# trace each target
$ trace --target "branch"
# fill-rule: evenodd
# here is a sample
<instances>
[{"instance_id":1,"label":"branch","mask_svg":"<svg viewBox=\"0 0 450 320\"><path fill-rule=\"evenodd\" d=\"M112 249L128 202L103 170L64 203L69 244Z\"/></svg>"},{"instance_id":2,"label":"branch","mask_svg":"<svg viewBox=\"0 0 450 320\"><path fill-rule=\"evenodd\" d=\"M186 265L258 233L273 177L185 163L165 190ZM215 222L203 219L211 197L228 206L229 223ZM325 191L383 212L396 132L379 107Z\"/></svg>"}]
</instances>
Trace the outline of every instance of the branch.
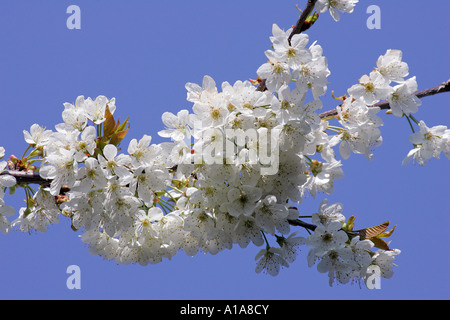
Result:
<instances>
[{"instance_id":1,"label":"branch","mask_svg":"<svg viewBox=\"0 0 450 320\"><path fill-rule=\"evenodd\" d=\"M306 27L304 26L307 18L310 14L314 8L317 1L318 0L308 0L306 6L297 22L288 38L288 42L290 46L292 37L296 34L299 34L307 29L310 26ZM267 89L265 82L266 82L264 78L257 87L257 91L266 91Z\"/></svg>"},{"instance_id":2,"label":"branch","mask_svg":"<svg viewBox=\"0 0 450 320\"><path fill-rule=\"evenodd\" d=\"M12 176L16 178L17 184L25 183L26 184L31 184L48 185L52 182L39 176L38 172L23 171L15 170L6 170L0 173L0 175L8 175ZM435 87L418 92L415 95L419 98L421 98L441 93L450 91L450 80L448 80ZM319 114L320 118L332 117L338 115L337 111L338 110L335 109ZM368 107L379 107L382 109L389 109L390 107L389 102L381 102ZM298 224L307 228L313 230L309 227L304 225ZM170 168L170 170L176 170L175 166L174 168ZM294 221L294 223L300 223L295 221Z\"/></svg>"},{"instance_id":3,"label":"branch","mask_svg":"<svg viewBox=\"0 0 450 320\"><path fill-rule=\"evenodd\" d=\"M437 94L439 93L448 92L450 91L450 80L448 80L435 87L428 89L415 93L415 95L419 98L421 98ZM334 109L320 114L319 115L320 118L333 117L338 115L338 113L336 109ZM370 106L368 107L380 107L380 109L390 109L390 105L388 101L384 101Z\"/></svg>"},{"instance_id":4,"label":"branch","mask_svg":"<svg viewBox=\"0 0 450 320\"><path fill-rule=\"evenodd\" d=\"M12 176L16 178L17 184L31 184L48 185L52 182L51 181L43 178L40 176L38 172L22 171L10 170L7 170L0 172L0 175L8 175Z\"/></svg>"},{"instance_id":5,"label":"branch","mask_svg":"<svg viewBox=\"0 0 450 320\"><path fill-rule=\"evenodd\" d=\"M318 0L308 0L307 4L300 17L293 29L293 30L288 38L288 43L291 44L291 40L292 38L295 34L299 34L307 29L307 27L304 27L305 22L307 18L311 13L314 8L317 1Z\"/></svg>"},{"instance_id":6,"label":"branch","mask_svg":"<svg viewBox=\"0 0 450 320\"><path fill-rule=\"evenodd\" d=\"M316 225L310 224L302 221L298 219L296 220L288 220L288 221L290 225L303 227L312 231L314 231L316 229Z\"/></svg>"}]
</instances>

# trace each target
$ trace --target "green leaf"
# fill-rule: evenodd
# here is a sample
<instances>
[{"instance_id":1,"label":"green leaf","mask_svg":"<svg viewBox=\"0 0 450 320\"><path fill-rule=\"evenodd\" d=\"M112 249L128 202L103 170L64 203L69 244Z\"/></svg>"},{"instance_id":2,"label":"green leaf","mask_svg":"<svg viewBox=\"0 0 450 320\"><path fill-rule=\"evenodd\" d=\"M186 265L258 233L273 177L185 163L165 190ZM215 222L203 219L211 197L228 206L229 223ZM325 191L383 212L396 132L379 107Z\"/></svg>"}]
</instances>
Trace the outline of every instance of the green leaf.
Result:
<instances>
[{"instance_id":1,"label":"green leaf","mask_svg":"<svg viewBox=\"0 0 450 320\"><path fill-rule=\"evenodd\" d=\"M354 226L354 221L355 223L356 216L353 216L349 217L348 221L343 225L342 229L346 230L347 231L352 231Z\"/></svg>"},{"instance_id":2,"label":"green leaf","mask_svg":"<svg viewBox=\"0 0 450 320\"><path fill-rule=\"evenodd\" d=\"M379 237L390 237L394 231L396 226L395 225L392 229L386 232L382 233L376 236Z\"/></svg>"},{"instance_id":3,"label":"green leaf","mask_svg":"<svg viewBox=\"0 0 450 320\"><path fill-rule=\"evenodd\" d=\"M121 124L120 125L118 120L117 123L115 132L123 131L124 130L127 123L128 123L128 127L130 126L129 121L128 122L129 118L129 117Z\"/></svg>"},{"instance_id":4,"label":"green leaf","mask_svg":"<svg viewBox=\"0 0 450 320\"><path fill-rule=\"evenodd\" d=\"M14 186L10 187L9 188L9 195L13 195L15 193L16 187Z\"/></svg>"}]
</instances>

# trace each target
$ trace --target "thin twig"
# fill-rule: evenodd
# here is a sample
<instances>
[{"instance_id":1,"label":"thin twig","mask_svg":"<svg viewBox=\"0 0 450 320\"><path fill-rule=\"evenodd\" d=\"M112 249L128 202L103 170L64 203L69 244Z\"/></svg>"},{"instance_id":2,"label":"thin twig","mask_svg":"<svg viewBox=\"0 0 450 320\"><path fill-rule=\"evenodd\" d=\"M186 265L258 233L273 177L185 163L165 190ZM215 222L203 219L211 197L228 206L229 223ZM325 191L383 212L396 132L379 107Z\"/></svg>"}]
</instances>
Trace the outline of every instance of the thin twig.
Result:
<instances>
[{"instance_id":1,"label":"thin twig","mask_svg":"<svg viewBox=\"0 0 450 320\"><path fill-rule=\"evenodd\" d=\"M33 172L10 170L6 170L0 173L0 175L8 175L12 176L16 178L18 184L22 183L31 184L49 185L52 181L44 179L37 172ZM435 87L418 92L415 95L419 98L421 98L437 94L450 91L450 80L448 80ZM320 118L332 117L338 115L337 111L338 110L335 109L319 114ZM377 106L383 109L389 109L390 107L388 102L380 102L369 107ZM168 169L172 170L176 170L176 167Z\"/></svg>"},{"instance_id":2,"label":"thin twig","mask_svg":"<svg viewBox=\"0 0 450 320\"><path fill-rule=\"evenodd\" d=\"M437 94L439 93L448 92L450 91L450 80L448 80L435 87L428 89L415 93L415 95L419 98L421 98ZM337 110L333 109L320 114L319 115L320 118L324 118L337 116L338 114ZM378 107L381 109L390 109L390 105L388 101L383 101L370 106L368 107Z\"/></svg>"},{"instance_id":3,"label":"thin twig","mask_svg":"<svg viewBox=\"0 0 450 320\"><path fill-rule=\"evenodd\" d=\"M289 224L295 226L299 226L310 230L313 231L315 230L317 226L315 225L304 222L298 219L296 220L288 220Z\"/></svg>"},{"instance_id":4,"label":"thin twig","mask_svg":"<svg viewBox=\"0 0 450 320\"><path fill-rule=\"evenodd\" d=\"M24 183L29 184L50 185L51 181L52 180L48 180L41 177L38 172L21 171L11 170L7 170L0 172L0 175L9 175L15 177L18 184Z\"/></svg>"},{"instance_id":5,"label":"thin twig","mask_svg":"<svg viewBox=\"0 0 450 320\"><path fill-rule=\"evenodd\" d=\"M308 0L307 4L300 17L293 29L289 37L288 38L288 43L291 44L291 40L292 38L295 34L299 34L304 30L303 26L307 18L311 13L314 8L317 1L318 0Z\"/></svg>"}]
</instances>

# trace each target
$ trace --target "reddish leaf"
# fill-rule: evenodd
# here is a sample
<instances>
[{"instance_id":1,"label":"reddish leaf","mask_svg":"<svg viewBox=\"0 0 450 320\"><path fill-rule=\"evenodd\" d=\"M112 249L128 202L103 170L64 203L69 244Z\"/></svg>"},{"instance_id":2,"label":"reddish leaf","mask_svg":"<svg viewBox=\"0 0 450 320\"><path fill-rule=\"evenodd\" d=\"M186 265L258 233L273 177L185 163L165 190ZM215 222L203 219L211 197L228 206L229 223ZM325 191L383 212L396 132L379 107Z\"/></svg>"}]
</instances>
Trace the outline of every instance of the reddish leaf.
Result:
<instances>
[{"instance_id":1,"label":"reddish leaf","mask_svg":"<svg viewBox=\"0 0 450 320\"><path fill-rule=\"evenodd\" d=\"M103 123L103 131L104 137L108 137L112 136L115 131L116 127L116 124L112 114L111 113L108 106L106 106L105 115L106 120Z\"/></svg>"},{"instance_id":2,"label":"reddish leaf","mask_svg":"<svg viewBox=\"0 0 450 320\"><path fill-rule=\"evenodd\" d=\"M375 237L371 238L370 237L370 242L371 240L374 244L374 246L380 249L385 250L390 250L390 249L387 242L382 239Z\"/></svg>"},{"instance_id":3,"label":"reddish leaf","mask_svg":"<svg viewBox=\"0 0 450 320\"><path fill-rule=\"evenodd\" d=\"M390 222L385 222L385 223L375 226L359 230L360 239L362 240L367 239L377 236L385 231L389 225Z\"/></svg>"}]
</instances>

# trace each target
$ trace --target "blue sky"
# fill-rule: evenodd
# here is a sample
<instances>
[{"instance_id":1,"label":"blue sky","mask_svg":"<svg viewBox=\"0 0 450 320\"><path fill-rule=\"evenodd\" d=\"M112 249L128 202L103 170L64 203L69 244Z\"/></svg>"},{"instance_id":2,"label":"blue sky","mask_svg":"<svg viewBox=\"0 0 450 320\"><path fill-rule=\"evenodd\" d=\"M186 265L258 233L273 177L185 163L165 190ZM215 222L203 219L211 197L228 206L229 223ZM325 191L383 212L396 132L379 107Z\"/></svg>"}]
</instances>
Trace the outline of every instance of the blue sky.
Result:
<instances>
[{"instance_id":1,"label":"blue sky","mask_svg":"<svg viewBox=\"0 0 450 320\"><path fill-rule=\"evenodd\" d=\"M201 83L204 74L212 76L218 84L256 77L256 70L265 60L264 51L269 48L272 24L276 23L285 30L295 23L299 14L294 5L303 7L305 1L248 0L244 1L145 1L141 0L49 1L2 0L0 14L0 146L5 147L7 154L22 154L26 146L21 132L35 123L51 128L60 121L64 102L73 102L78 95L115 97L118 108L115 114L122 119L130 116L131 128L124 144L145 134L151 135L154 142L163 142L156 132L162 129L161 116L164 111L176 112L192 106L186 100L185 82ZM450 299L449 214L448 160L444 157L440 160L432 159L424 168L417 165L400 166L411 146L408 140L410 130L406 120L383 114L383 145L376 149L373 162L353 154L344 164L345 178L337 182L335 193L327 197L330 202L342 202L345 216L357 215L356 227L372 226L389 220L397 228L392 237L391 247L402 249L393 279L382 279L380 290L369 290L356 284L329 287L327 276L306 265L306 247L295 262L276 277L255 273L254 255L261 249L253 246L225 251L215 256L199 254L192 259L182 253L157 265L142 266L121 266L89 254L87 248L63 218L45 234L13 232L7 235L0 234L0 299L316 299ZM401 49L410 68L410 76L416 75L420 90L433 87L449 79L449 1L437 0L430 6L419 0L375 1L360 1L352 15L341 15L341 22L334 22L328 13L321 15L316 25L307 32L311 42L317 40L322 46L331 71L329 90L324 98L324 112L337 104L331 97L331 90L340 96L363 75L372 70L378 57L390 49ZM448 93L425 98L416 116L431 126L440 124L449 125ZM370 30L366 27L367 7L375 3L381 8L381 30ZM81 30L68 30L66 8L73 3L81 8ZM74 264L81 268L81 290L68 290L66 267ZM303 214L314 213L324 196L319 194L316 199L306 198L301 208ZM19 196L5 199L18 209L23 203Z\"/></svg>"}]
</instances>

